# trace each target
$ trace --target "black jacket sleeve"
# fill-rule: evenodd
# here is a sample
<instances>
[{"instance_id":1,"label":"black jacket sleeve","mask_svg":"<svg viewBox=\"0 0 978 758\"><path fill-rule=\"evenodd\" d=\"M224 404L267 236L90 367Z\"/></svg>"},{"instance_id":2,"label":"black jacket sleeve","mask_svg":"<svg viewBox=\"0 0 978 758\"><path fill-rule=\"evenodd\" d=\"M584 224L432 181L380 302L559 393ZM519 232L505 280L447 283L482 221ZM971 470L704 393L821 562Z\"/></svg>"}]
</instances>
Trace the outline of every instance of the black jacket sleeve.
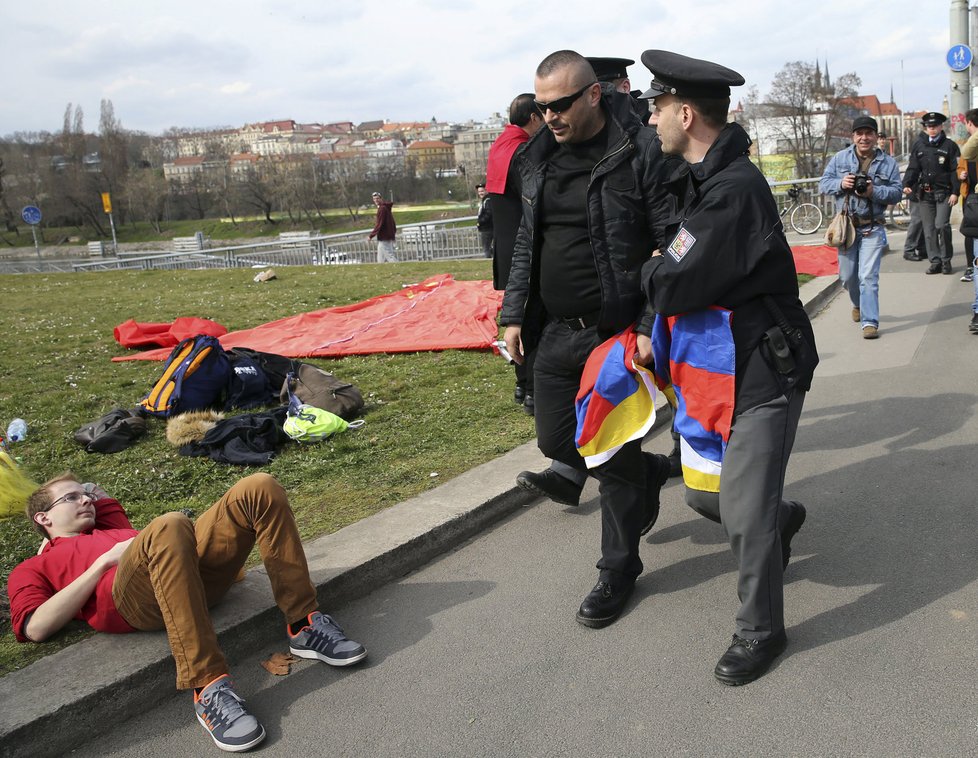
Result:
<instances>
[{"instance_id":1,"label":"black jacket sleeve","mask_svg":"<svg viewBox=\"0 0 978 758\"><path fill-rule=\"evenodd\" d=\"M777 231L778 219L770 219L768 211L762 204L762 193L744 191L744 185L724 187L721 183L690 211L672 240L667 240L660 258L653 259L643 267L644 288L657 314L670 315L705 309L718 304L725 304L726 296L754 275L767 251L766 239Z\"/></svg>"}]
</instances>

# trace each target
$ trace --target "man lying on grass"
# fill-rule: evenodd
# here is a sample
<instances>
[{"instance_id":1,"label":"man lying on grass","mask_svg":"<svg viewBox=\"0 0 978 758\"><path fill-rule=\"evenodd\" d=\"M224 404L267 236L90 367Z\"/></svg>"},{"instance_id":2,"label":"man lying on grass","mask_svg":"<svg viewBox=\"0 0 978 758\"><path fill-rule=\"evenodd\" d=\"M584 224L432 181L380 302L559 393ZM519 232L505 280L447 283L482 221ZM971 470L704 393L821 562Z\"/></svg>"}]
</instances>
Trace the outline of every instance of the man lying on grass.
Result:
<instances>
[{"instance_id":1,"label":"man lying on grass","mask_svg":"<svg viewBox=\"0 0 978 758\"><path fill-rule=\"evenodd\" d=\"M176 665L177 688L193 690L196 716L221 750L244 751L265 739L265 728L242 707L243 700L234 692L208 611L232 586L256 541L278 606L285 615L291 654L321 660L333 666L348 666L366 658L364 646L347 639L335 620L317 610L317 599L296 525L284 489L272 476L259 473L242 479L193 523L178 511L157 517L141 532L133 529L121 505L94 484L82 484L70 473L46 482L29 497L26 513L46 539L38 555L19 564L8 577L13 632L19 641L43 642L73 619L81 619L98 631L117 633L165 628Z\"/></svg>"}]
</instances>

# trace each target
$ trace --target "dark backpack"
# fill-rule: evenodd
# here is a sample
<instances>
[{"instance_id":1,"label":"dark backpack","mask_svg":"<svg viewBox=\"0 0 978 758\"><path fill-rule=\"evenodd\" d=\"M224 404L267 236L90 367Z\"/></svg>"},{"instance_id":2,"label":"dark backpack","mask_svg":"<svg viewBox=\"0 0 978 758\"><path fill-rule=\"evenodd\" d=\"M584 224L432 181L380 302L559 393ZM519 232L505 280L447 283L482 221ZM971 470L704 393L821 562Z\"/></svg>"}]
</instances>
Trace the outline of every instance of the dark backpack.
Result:
<instances>
[{"instance_id":1,"label":"dark backpack","mask_svg":"<svg viewBox=\"0 0 978 758\"><path fill-rule=\"evenodd\" d=\"M174 347L164 366L163 374L139 405L145 413L160 417L166 417L188 411L221 406L231 378L230 362L218 339L207 335L198 335L182 341Z\"/></svg>"},{"instance_id":2,"label":"dark backpack","mask_svg":"<svg viewBox=\"0 0 978 758\"><path fill-rule=\"evenodd\" d=\"M361 392L355 385L341 381L331 374L311 364L300 363L296 372L296 377L293 389L295 396L303 403L329 411L348 421L354 419L364 407L364 401ZM280 400L285 403L289 402L289 388L287 382L281 387Z\"/></svg>"},{"instance_id":3,"label":"dark backpack","mask_svg":"<svg viewBox=\"0 0 978 758\"><path fill-rule=\"evenodd\" d=\"M224 410L241 409L248 409L278 404L279 400L279 385L272 385L265 371L254 358L246 354L233 351L228 351L232 371Z\"/></svg>"},{"instance_id":4,"label":"dark backpack","mask_svg":"<svg viewBox=\"0 0 978 758\"><path fill-rule=\"evenodd\" d=\"M297 359L286 357L281 355L263 352L244 347L233 347L228 352L233 363L238 357L249 358L260 367L265 374L269 384L273 389L274 397L269 400L269 405L278 402L280 389L285 381L287 375L296 371L300 363Z\"/></svg>"}]
</instances>

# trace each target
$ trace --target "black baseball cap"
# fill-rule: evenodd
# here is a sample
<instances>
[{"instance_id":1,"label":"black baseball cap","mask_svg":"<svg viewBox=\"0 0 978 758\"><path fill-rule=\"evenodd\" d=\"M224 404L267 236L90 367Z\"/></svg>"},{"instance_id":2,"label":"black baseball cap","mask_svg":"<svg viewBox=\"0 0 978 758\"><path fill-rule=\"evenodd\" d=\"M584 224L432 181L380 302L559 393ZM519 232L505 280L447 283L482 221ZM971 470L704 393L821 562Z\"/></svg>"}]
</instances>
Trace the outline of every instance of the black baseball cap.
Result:
<instances>
[{"instance_id":1,"label":"black baseball cap","mask_svg":"<svg viewBox=\"0 0 978 758\"><path fill-rule=\"evenodd\" d=\"M852 123L852 131L853 133L860 129L867 128L879 133L878 123L875 119L867 115L862 115L855 118Z\"/></svg>"}]
</instances>

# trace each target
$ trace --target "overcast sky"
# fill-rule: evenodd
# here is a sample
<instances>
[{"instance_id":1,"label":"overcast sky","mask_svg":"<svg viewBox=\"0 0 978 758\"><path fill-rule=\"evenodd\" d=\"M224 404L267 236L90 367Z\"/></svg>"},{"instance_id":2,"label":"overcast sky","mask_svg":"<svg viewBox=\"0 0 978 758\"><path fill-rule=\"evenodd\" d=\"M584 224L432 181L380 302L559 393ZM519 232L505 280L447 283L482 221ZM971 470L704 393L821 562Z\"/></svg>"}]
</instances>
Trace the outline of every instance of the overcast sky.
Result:
<instances>
[{"instance_id":1,"label":"overcast sky","mask_svg":"<svg viewBox=\"0 0 978 758\"><path fill-rule=\"evenodd\" d=\"M659 48L714 60L738 71L765 96L775 73L789 60L827 61L831 77L854 71L863 79L862 92L887 100L892 86L897 104L905 110L939 110L948 88L949 0L814 0L706 0L621 2L617 0L497 0L476 3L463 0L390 0L383 2L264 0L145 0L138 2L91 0L4 0L0 23L0 54L7 81L0 89L0 136L17 131L60 130L67 102L83 107L87 131L97 131L100 100L109 97L124 128L159 133L169 127L239 126L249 122L290 119L302 122L361 121L376 119L462 121L504 111L514 94L532 90L533 72L540 60L555 49L570 48L583 54L639 58L644 49ZM634 87L646 86L650 75L640 62L628 70ZM735 88L733 101L747 91Z\"/></svg>"}]
</instances>

